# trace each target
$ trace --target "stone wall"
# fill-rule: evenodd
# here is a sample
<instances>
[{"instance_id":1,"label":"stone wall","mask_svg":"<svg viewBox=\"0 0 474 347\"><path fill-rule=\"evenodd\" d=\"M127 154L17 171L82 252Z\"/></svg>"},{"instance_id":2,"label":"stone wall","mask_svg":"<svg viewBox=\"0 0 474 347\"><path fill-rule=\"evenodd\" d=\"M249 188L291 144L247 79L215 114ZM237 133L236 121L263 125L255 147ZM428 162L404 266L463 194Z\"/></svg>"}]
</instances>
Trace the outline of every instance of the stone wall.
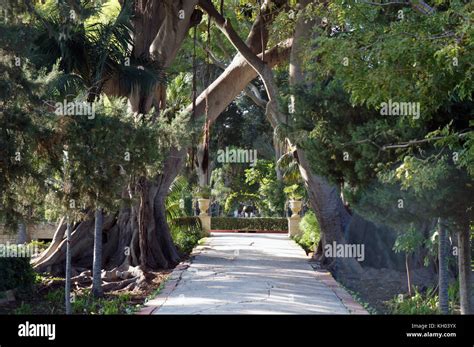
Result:
<instances>
[{"instance_id":1,"label":"stone wall","mask_svg":"<svg viewBox=\"0 0 474 347\"><path fill-rule=\"evenodd\" d=\"M13 243L17 242L16 241L16 235L14 234L10 234L4 233L3 228L4 227L0 226L0 244Z\"/></svg>"},{"instance_id":2,"label":"stone wall","mask_svg":"<svg viewBox=\"0 0 474 347\"><path fill-rule=\"evenodd\" d=\"M52 239L55 231L56 231L56 225L52 223L42 223L38 224L27 225L27 229L28 241L36 240L41 239ZM11 243L16 243L17 237L16 233L12 233L5 230L3 225L0 225L0 244Z\"/></svg>"}]
</instances>

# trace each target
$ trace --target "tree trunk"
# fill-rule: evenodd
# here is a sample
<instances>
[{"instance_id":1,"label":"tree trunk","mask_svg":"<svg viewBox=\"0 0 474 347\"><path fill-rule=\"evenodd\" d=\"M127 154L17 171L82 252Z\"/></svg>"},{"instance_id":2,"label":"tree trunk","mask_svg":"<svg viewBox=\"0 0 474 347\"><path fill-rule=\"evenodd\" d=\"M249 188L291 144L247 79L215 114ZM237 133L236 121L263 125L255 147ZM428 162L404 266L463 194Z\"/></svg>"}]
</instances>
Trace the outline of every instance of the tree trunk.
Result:
<instances>
[{"instance_id":1,"label":"tree trunk","mask_svg":"<svg viewBox=\"0 0 474 347\"><path fill-rule=\"evenodd\" d=\"M23 223L19 223L18 227L17 240L17 244L23 244L27 243L27 239L28 237L26 227L27 226Z\"/></svg>"},{"instance_id":2,"label":"tree trunk","mask_svg":"<svg viewBox=\"0 0 474 347\"><path fill-rule=\"evenodd\" d=\"M64 223L66 218L62 217L59 222L56 230L53 236L53 237L52 241L47 249L38 257L32 262L32 266L40 263L44 261L49 258L52 254L58 247L61 243L63 241L66 230L67 223Z\"/></svg>"},{"instance_id":3,"label":"tree trunk","mask_svg":"<svg viewBox=\"0 0 474 347\"><path fill-rule=\"evenodd\" d=\"M163 174L159 175L152 181L143 180L144 188L141 197L141 202L146 209L144 214L140 217L140 206L136 205L129 208L124 208L116 215L107 215L104 219L103 230L106 240L103 244L103 268L107 270L122 266L143 266L142 259L147 269L164 269L171 268L180 261L180 257L172 239L166 217L165 200L171 184L183 165L185 157L183 153L187 149L172 149L163 167ZM91 269L93 265L94 233L94 217L90 216L75 226L71 238L71 255L73 268ZM38 271L60 275L65 274L63 264L66 257L67 242L58 240L63 229L59 226L51 247L46 252L49 256L42 256L34 265ZM145 250L146 256L141 258L141 249ZM140 234L143 243L140 247Z\"/></svg>"},{"instance_id":4,"label":"tree trunk","mask_svg":"<svg viewBox=\"0 0 474 347\"><path fill-rule=\"evenodd\" d=\"M103 295L101 274L102 270L102 238L103 216L101 208L97 208L95 212L94 244L93 269L92 294L96 297L102 297Z\"/></svg>"},{"instance_id":5,"label":"tree trunk","mask_svg":"<svg viewBox=\"0 0 474 347\"><path fill-rule=\"evenodd\" d=\"M348 276L358 276L362 270L361 265L353 258L335 258L327 259L324 254L325 247L334 243L339 244L347 243L345 236L345 228L347 228L352 217L345 208L340 197L337 187L329 184L323 177L316 175L312 172L304 151L298 148L297 153L300 171L301 175L304 180L311 206L315 214L321 229L320 250L322 250L322 254L315 254L315 258L328 266L334 273L338 274L343 273Z\"/></svg>"},{"instance_id":6,"label":"tree trunk","mask_svg":"<svg viewBox=\"0 0 474 347\"><path fill-rule=\"evenodd\" d=\"M276 176L278 181L282 181L283 179L283 175L282 171L278 166L278 161L285 153L285 147L283 142L279 140L275 134L274 133L273 140L273 145L275 153L275 166Z\"/></svg>"},{"instance_id":7,"label":"tree trunk","mask_svg":"<svg viewBox=\"0 0 474 347\"><path fill-rule=\"evenodd\" d=\"M465 226L458 231L458 242L459 252L458 257L460 298L461 314L472 314L471 299L471 258L470 235L470 230L468 225L462 225Z\"/></svg>"},{"instance_id":8,"label":"tree trunk","mask_svg":"<svg viewBox=\"0 0 474 347\"><path fill-rule=\"evenodd\" d=\"M439 299L439 308L441 314L449 314L449 305L448 288L449 282L448 261L448 237L447 232L445 227L442 223L442 219L438 219L438 228L439 248L438 252L439 264L439 283L438 287Z\"/></svg>"},{"instance_id":9,"label":"tree trunk","mask_svg":"<svg viewBox=\"0 0 474 347\"><path fill-rule=\"evenodd\" d=\"M410 256L407 252L405 255L405 262L407 278L407 288L408 294L411 298L412 294L412 292L411 287L412 289L411 283L411 279L409 263L409 258Z\"/></svg>"},{"instance_id":10,"label":"tree trunk","mask_svg":"<svg viewBox=\"0 0 474 347\"><path fill-rule=\"evenodd\" d=\"M72 272L71 257L71 247L70 243L71 239L71 225L68 219L66 231L66 255L65 278L65 308L66 314L72 314L71 305L71 276Z\"/></svg>"},{"instance_id":11,"label":"tree trunk","mask_svg":"<svg viewBox=\"0 0 474 347\"><path fill-rule=\"evenodd\" d=\"M257 72L250 66L242 55L237 54L221 75L207 88L196 98L196 117L202 117L205 115L206 99L206 94L208 99L208 118L211 125L215 122L218 117L227 107L246 87L251 81L258 77ZM273 67L283 62L287 61L293 40L289 39L280 43L274 47L266 51L264 57L266 63L269 67ZM186 109L187 113L192 111L192 105L189 105ZM262 53L257 56L262 58Z\"/></svg>"},{"instance_id":12,"label":"tree trunk","mask_svg":"<svg viewBox=\"0 0 474 347\"><path fill-rule=\"evenodd\" d=\"M138 229L139 247L140 253L139 262L142 270L146 270L147 264L148 253L147 246L147 234L146 225L150 218L150 208L148 198L148 185L145 179L141 177L141 181L138 185L140 199L138 211L137 210L138 218Z\"/></svg>"},{"instance_id":13,"label":"tree trunk","mask_svg":"<svg viewBox=\"0 0 474 347\"><path fill-rule=\"evenodd\" d=\"M117 215L106 216L103 231L107 238L104 244L103 261L106 269L124 265L141 265L150 269L168 268L177 263L180 258L170 236L166 220L165 197L173 180L179 172L186 154L186 150L171 149L164 165L163 174L147 180L145 190L140 194L141 205L122 209ZM134 1L133 32L133 56L164 68L170 66L190 28L200 22L199 11L195 10L197 0L178 1L168 0L161 1L153 0ZM122 90L119 76L113 76L104 83L104 92L110 95L127 96L131 112L146 113L154 106L157 114L164 105L165 86L157 84L152 92L145 92L135 85L129 94ZM72 232L70 252L73 266L79 268L91 268L93 261L93 247L94 239L93 218L91 217L78 224ZM49 271L55 274L64 274L63 262L66 256L67 243L62 239L60 227L50 248L34 263L38 271Z\"/></svg>"},{"instance_id":14,"label":"tree trunk","mask_svg":"<svg viewBox=\"0 0 474 347\"><path fill-rule=\"evenodd\" d=\"M325 178L314 174L303 148L297 148L297 158L301 175L305 183L307 190L311 206L316 216L321 229L321 248L323 253L316 256L332 270L336 273L344 272L348 275L358 276L362 271L361 265L353 258L338 258L326 259L324 253L325 247L334 243L339 244L343 244L347 242L345 236L345 230L349 223L351 218L342 201L337 187L329 184ZM289 74L289 80L291 88L300 85L305 84L305 73L303 70L303 56L305 49L305 45L310 39L313 32L313 27L317 22L308 20L300 13L298 16L293 39L293 43L290 55ZM310 1L308 0L300 0L298 4L299 10L303 10ZM293 97L293 104L290 110L292 114L298 106L298 101ZM280 116L279 122L292 122L292 119L284 118Z\"/></svg>"}]
</instances>

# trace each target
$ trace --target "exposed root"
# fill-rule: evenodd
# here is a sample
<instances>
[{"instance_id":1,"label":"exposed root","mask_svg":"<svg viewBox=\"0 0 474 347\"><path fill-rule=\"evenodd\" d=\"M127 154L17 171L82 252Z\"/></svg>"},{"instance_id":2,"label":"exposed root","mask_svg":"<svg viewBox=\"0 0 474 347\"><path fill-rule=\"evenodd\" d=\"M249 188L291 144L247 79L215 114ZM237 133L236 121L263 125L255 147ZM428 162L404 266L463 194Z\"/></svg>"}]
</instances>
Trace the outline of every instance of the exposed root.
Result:
<instances>
[{"instance_id":1,"label":"exposed root","mask_svg":"<svg viewBox=\"0 0 474 347\"><path fill-rule=\"evenodd\" d=\"M146 283L147 279L146 273L142 271L139 267L127 266L122 266L109 271L102 271L102 288L104 292L124 290L130 291L136 288L141 288ZM77 289L92 288L92 274L90 270L87 270L80 273L79 275L72 277L72 283Z\"/></svg>"}]
</instances>

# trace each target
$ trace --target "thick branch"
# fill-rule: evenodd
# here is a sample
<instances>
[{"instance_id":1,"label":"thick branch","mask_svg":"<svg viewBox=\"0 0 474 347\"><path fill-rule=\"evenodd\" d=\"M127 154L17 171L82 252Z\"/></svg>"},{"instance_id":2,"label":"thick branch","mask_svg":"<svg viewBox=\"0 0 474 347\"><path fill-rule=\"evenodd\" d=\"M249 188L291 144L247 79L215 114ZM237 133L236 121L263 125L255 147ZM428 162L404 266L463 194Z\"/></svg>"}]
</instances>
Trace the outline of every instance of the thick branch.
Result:
<instances>
[{"instance_id":1,"label":"thick branch","mask_svg":"<svg viewBox=\"0 0 474 347\"><path fill-rule=\"evenodd\" d=\"M223 17L209 0L200 0L199 3L202 8L214 19L217 25L223 33L229 40L232 44L245 59L250 66L256 71L261 78L265 86L268 95L269 101L267 105L267 116L271 124L274 129L280 123L284 122L284 116L278 110L277 100L278 94L278 89L274 80L271 68L257 56L250 49L234 30L230 22Z\"/></svg>"},{"instance_id":2,"label":"thick branch","mask_svg":"<svg viewBox=\"0 0 474 347\"><path fill-rule=\"evenodd\" d=\"M252 68L239 53L222 74L207 88L200 94L196 100L196 115L199 117L205 114L206 104L206 96L207 98L209 107L207 116L211 125L217 118L227 107L245 88L248 84L258 76L257 72ZM268 67L272 67L288 60L293 40L289 39L265 52L265 62ZM192 104L186 108L186 112L192 112ZM261 53L258 57L262 57Z\"/></svg>"},{"instance_id":3,"label":"thick branch","mask_svg":"<svg viewBox=\"0 0 474 347\"><path fill-rule=\"evenodd\" d=\"M243 91L247 97L248 97L253 101L255 105L261 108L265 108L267 101L263 99L257 87L253 83L249 83L247 87ZM214 65L221 69L225 71L227 66L224 62L220 61L214 53L207 47L199 42L199 46L208 54L210 59Z\"/></svg>"}]
</instances>

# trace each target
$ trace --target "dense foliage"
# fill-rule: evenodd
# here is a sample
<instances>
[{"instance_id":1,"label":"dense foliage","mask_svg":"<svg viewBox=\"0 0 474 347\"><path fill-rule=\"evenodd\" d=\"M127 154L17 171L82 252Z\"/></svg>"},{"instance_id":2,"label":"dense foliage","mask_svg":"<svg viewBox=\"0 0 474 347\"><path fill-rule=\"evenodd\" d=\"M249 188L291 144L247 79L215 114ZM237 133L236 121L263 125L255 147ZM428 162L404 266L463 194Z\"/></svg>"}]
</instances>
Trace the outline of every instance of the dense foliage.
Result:
<instances>
[{"instance_id":1,"label":"dense foliage","mask_svg":"<svg viewBox=\"0 0 474 347\"><path fill-rule=\"evenodd\" d=\"M2 257L0 259L0 292L15 289L17 293L24 294L31 292L35 282L35 274L30 263L30 258L26 257Z\"/></svg>"},{"instance_id":2,"label":"dense foliage","mask_svg":"<svg viewBox=\"0 0 474 347\"><path fill-rule=\"evenodd\" d=\"M314 252L320 240L320 229L319 224L313 211L308 211L303 217L299 223L300 233L293 238L300 246L304 248L306 252Z\"/></svg>"}]
</instances>

